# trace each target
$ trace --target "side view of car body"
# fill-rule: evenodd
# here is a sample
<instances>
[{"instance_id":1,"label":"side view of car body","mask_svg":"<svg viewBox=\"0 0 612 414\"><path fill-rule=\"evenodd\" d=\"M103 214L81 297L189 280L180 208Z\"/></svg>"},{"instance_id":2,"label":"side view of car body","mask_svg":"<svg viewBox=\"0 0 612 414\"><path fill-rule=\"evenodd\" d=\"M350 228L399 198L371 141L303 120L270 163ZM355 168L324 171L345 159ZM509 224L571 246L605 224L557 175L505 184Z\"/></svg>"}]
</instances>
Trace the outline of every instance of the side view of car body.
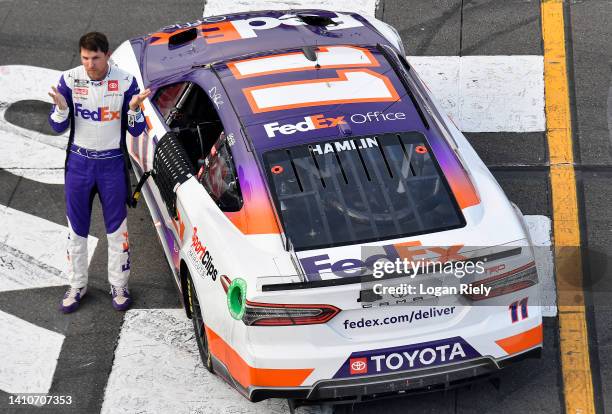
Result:
<instances>
[{"instance_id":1,"label":"side view of car body","mask_svg":"<svg viewBox=\"0 0 612 414\"><path fill-rule=\"evenodd\" d=\"M252 402L274 397L308 400L357 399L424 388L449 387L497 371L514 360L537 354L542 345L542 319L538 301L538 279L529 237L521 212L513 206L468 142L439 106L408 62L395 29L373 18L350 13L311 10L255 12L212 17L192 23L168 26L158 32L123 43L113 55L114 63L136 75L141 88L150 87L154 94L143 105L148 127L141 137L129 137L127 146L137 178L154 176L141 187L188 316L192 318L205 367L223 377ZM444 263L482 263L482 273L462 278L433 271L376 275L382 264L434 260ZM380 290L403 284L419 291Z\"/></svg>"}]
</instances>

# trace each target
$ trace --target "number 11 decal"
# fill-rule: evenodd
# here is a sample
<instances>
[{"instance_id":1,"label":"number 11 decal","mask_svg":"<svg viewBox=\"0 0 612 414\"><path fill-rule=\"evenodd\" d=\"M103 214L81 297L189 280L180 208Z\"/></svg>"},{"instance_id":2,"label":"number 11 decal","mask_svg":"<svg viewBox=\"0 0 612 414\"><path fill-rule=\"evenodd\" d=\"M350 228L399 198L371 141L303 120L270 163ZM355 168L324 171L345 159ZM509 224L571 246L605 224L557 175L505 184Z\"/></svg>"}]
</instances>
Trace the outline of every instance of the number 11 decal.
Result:
<instances>
[{"instance_id":1,"label":"number 11 decal","mask_svg":"<svg viewBox=\"0 0 612 414\"><path fill-rule=\"evenodd\" d=\"M244 94L253 112L258 113L302 107L349 103L370 102L391 102L399 99L399 95L388 78L371 70L365 69L356 69L352 70L337 70L337 78L330 78L267 84L243 89Z\"/></svg>"},{"instance_id":2,"label":"number 11 decal","mask_svg":"<svg viewBox=\"0 0 612 414\"><path fill-rule=\"evenodd\" d=\"M515 323L528 317L528 305L527 307L528 298L523 298L522 300L513 302L509 306L510 315L512 323Z\"/></svg>"}]
</instances>

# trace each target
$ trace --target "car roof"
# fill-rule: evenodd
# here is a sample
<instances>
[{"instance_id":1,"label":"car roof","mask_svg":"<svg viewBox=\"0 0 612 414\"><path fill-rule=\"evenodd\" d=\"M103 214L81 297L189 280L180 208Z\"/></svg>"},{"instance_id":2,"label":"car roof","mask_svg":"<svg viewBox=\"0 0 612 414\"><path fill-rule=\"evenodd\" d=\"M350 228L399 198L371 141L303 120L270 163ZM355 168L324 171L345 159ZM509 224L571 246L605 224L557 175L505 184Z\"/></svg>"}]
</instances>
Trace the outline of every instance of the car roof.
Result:
<instances>
[{"instance_id":1,"label":"car roof","mask_svg":"<svg viewBox=\"0 0 612 414\"><path fill-rule=\"evenodd\" d=\"M304 143L316 143L330 137L346 138L399 131L424 131L425 127L415 105L407 94L404 85L380 48L373 46L336 45L323 47L312 47L311 52L317 55L316 61L310 61L306 55L310 52L300 49L292 49L268 52L213 65L249 138L257 152Z\"/></svg>"},{"instance_id":2,"label":"car roof","mask_svg":"<svg viewBox=\"0 0 612 414\"><path fill-rule=\"evenodd\" d=\"M351 45L368 44L389 44L388 40L382 35L361 15L353 13L333 12L322 10L269 10L208 17L194 22L169 25L156 32L140 38L131 39L136 51L142 53L141 63L145 80L149 83L153 83L158 79L168 77L187 71L193 67L226 60L260 51L284 49L314 45L321 46L339 44ZM172 44L179 38L173 37L193 28L197 29L195 41L188 41L181 44ZM322 19L323 23L317 22L317 18ZM327 26L321 26L330 22Z\"/></svg>"}]
</instances>

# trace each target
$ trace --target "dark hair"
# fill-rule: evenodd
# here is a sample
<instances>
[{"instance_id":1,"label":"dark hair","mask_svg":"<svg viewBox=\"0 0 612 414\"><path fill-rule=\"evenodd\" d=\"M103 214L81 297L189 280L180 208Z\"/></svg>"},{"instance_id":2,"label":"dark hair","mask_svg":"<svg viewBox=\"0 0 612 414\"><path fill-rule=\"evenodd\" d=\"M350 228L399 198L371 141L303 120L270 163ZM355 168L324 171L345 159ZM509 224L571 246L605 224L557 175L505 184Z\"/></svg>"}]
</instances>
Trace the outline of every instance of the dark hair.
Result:
<instances>
[{"instance_id":1,"label":"dark hair","mask_svg":"<svg viewBox=\"0 0 612 414\"><path fill-rule=\"evenodd\" d=\"M103 33L97 32L90 32L85 34L81 37L79 41L79 48L95 52L100 51L105 54L108 53L109 47L108 39Z\"/></svg>"}]
</instances>

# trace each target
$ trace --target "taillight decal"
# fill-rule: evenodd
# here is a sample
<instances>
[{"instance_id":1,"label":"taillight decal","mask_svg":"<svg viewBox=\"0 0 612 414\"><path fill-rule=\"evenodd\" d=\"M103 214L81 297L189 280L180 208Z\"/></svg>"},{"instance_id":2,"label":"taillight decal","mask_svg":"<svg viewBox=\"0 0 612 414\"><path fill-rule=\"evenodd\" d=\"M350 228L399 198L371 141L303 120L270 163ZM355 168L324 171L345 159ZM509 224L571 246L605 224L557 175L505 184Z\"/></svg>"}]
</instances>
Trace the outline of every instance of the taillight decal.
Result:
<instances>
[{"instance_id":1,"label":"taillight decal","mask_svg":"<svg viewBox=\"0 0 612 414\"><path fill-rule=\"evenodd\" d=\"M246 306L245 313L242 319L244 323L250 326L280 326L321 324L326 323L339 313L340 309L332 305L322 304L282 304L253 302L246 300Z\"/></svg>"},{"instance_id":2,"label":"taillight decal","mask_svg":"<svg viewBox=\"0 0 612 414\"><path fill-rule=\"evenodd\" d=\"M487 299L511 293L531 287L537 283L537 272L535 276L535 279L527 277L523 280L517 280L512 282L505 286L495 286L496 282L498 284L502 283L503 279L509 278L516 275L521 272L531 269L536 272L535 263L536 262L533 261L505 273L477 281L477 283L492 288L488 295L467 295L471 300L475 301ZM517 312L518 310L518 304L517 306Z\"/></svg>"},{"instance_id":3,"label":"taillight decal","mask_svg":"<svg viewBox=\"0 0 612 414\"><path fill-rule=\"evenodd\" d=\"M532 261L524 265L514 269L508 272L497 275L478 281L479 283L486 284L512 275L535 266L535 261Z\"/></svg>"},{"instance_id":4,"label":"taillight decal","mask_svg":"<svg viewBox=\"0 0 612 414\"><path fill-rule=\"evenodd\" d=\"M222 275L220 278L220 281L223 288L226 294L228 291L229 287L231 283L231 279L226 275Z\"/></svg>"}]
</instances>

